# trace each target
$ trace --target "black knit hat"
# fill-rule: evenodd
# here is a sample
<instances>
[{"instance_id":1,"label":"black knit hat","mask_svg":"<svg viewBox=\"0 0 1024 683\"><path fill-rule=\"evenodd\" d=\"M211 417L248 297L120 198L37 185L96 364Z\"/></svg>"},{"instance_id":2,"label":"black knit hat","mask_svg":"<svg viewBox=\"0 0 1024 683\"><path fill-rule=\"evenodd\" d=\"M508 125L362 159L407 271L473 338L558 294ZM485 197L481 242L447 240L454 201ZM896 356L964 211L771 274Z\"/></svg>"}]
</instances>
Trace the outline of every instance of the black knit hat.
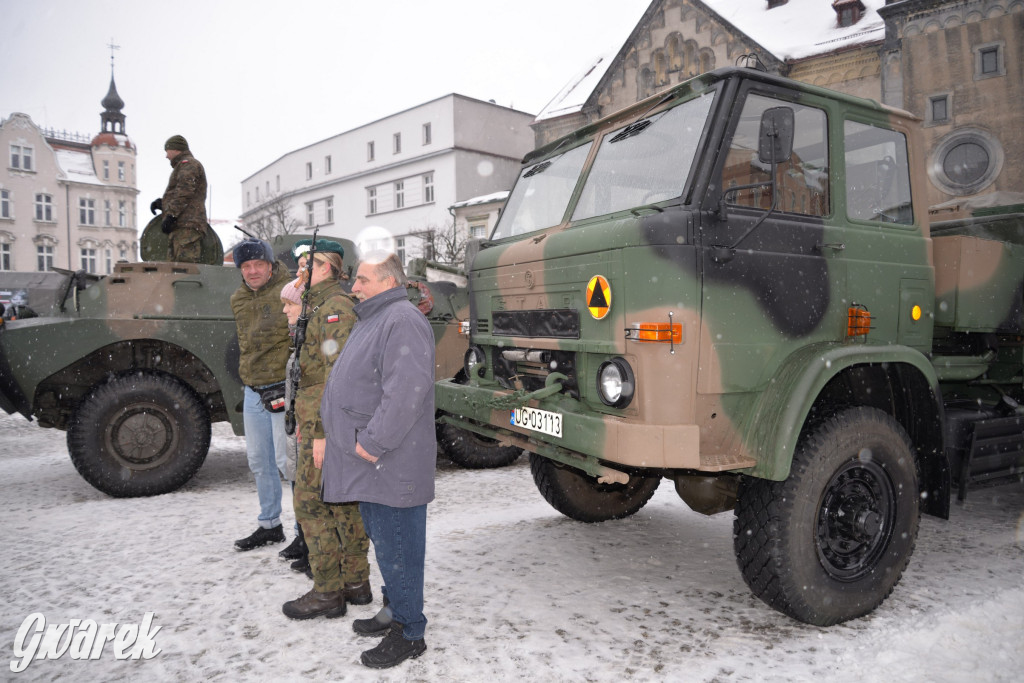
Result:
<instances>
[{"instance_id":1,"label":"black knit hat","mask_svg":"<svg viewBox=\"0 0 1024 683\"><path fill-rule=\"evenodd\" d=\"M263 260L272 263L276 260L271 245L267 241L256 238L248 238L237 244L232 253L234 262L239 269L244 262L252 260Z\"/></svg>"},{"instance_id":2,"label":"black knit hat","mask_svg":"<svg viewBox=\"0 0 1024 683\"><path fill-rule=\"evenodd\" d=\"M182 135L173 135L165 142L164 149L165 151L170 150L189 151L188 141Z\"/></svg>"}]
</instances>

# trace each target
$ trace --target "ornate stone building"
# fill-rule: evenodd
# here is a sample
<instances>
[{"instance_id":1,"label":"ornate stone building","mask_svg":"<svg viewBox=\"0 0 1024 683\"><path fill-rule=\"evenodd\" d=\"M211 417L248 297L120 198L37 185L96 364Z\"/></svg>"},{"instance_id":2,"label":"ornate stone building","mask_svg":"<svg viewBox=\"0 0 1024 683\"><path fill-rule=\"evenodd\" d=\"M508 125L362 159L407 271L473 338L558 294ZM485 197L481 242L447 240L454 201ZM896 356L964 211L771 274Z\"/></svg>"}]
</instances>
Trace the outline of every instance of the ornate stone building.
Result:
<instances>
[{"instance_id":1,"label":"ornate stone building","mask_svg":"<svg viewBox=\"0 0 1024 683\"><path fill-rule=\"evenodd\" d=\"M98 274L111 273L117 260L135 260L137 251L135 145L125 133L124 103L118 94L112 74L108 92L102 101L101 131L92 138L78 134L40 128L25 114L15 113L0 122L0 148L7 157L0 177L0 271L48 271L56 267Z\"/></svg>"}]
</instances>

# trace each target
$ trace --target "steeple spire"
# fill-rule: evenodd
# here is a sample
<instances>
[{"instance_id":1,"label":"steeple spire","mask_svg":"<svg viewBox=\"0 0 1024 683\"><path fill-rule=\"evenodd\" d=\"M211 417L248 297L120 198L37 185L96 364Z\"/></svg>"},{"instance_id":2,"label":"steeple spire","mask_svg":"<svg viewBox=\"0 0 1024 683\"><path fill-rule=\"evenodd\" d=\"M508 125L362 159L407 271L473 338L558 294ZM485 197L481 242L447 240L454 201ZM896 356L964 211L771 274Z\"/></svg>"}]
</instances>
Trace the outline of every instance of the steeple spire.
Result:
<instances>
[{"instance_id":1,"label":"steeple spire","mask_svg":"<svg viewBox=\"0 0 1024 683\"><path fill-rule=\"evenodd\" d=\"M125 134L125 116L121 111L124 106L124 102L118 95L114 79L114 51L120 47L114 44L112 39L108 46L111 50L111 79L108 92L101 102L105 110L101 114L101 132Z\"/></svg>"}]
</instances>

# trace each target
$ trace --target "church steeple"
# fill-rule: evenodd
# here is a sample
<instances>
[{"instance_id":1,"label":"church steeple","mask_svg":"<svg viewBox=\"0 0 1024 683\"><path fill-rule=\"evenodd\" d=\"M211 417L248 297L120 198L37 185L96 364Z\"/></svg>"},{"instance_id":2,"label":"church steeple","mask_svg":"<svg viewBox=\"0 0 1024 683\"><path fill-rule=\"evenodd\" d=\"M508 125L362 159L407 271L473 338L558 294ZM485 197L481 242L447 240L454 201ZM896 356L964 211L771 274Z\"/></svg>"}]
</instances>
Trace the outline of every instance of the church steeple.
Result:
<instances>
[{"instance_id":1,"label":"church steeple","mask_svg":"<svg viewBox=\"0 0 1024 683\"><path fill-rule=\"evenodd\" d=\"M111 43L111 79L108 92L101 102L105 110L101 114L101 131L120 134L125 134L125 116L121 111L124 106L124 102L118 95L114 79L114 58L113 51L119 47Z\"/></svg>"}]
</instances>

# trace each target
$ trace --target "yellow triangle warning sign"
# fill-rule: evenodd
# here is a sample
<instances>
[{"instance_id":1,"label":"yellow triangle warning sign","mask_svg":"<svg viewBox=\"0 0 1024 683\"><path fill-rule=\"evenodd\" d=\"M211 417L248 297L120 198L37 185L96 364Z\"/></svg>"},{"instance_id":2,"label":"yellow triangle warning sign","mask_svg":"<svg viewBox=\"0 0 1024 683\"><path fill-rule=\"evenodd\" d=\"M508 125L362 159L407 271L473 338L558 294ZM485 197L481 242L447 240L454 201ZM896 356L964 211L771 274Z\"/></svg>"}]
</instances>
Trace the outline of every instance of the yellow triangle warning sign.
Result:
<instances>
[{"instance_id":1,"label":"yellow triangle warning sign","mask_svg":"<svg viewBox=\"0 0 1024 683\"><path fill-rule=\"evenodd\" d=\"M591 278L587 286L586 295L587 306L590 313L594 318L599 320L604 318L608 313L610 309L611 299L611 289L606 277L597 275Z\"/></svg>"}]
</instances>

